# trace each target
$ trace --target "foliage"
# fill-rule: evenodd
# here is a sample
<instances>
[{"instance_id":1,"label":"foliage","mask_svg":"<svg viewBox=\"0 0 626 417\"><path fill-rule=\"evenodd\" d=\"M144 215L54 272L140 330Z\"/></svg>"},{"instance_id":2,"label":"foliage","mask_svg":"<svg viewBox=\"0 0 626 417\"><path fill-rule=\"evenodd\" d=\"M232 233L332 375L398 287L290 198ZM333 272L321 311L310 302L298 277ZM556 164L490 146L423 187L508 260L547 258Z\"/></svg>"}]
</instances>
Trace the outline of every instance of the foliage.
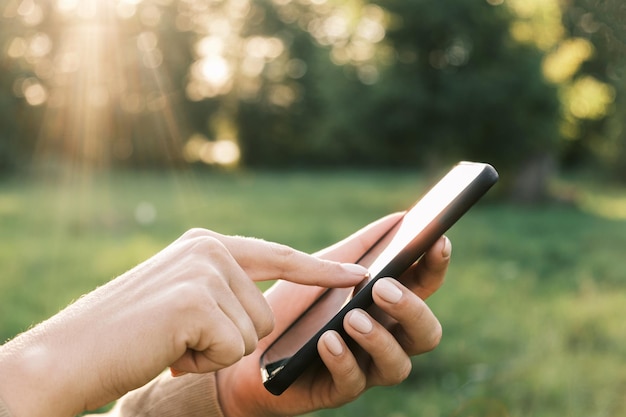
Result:
<instances>
[{"instance_id":1,"label":"foliage","mask_svg":"<svg viewBox=\"0 0 626 417\"><path fill-rule=\"evenodd\" d=\"M14 149L15 143L15 125L12 121L15 119L14 114L16 107L15 100L12 95L10 80L6 77L0 77L0 126L4 127L0 131L0 173L8 171L13 168L12 158L17 154ZM0 59L0 73L7 73L4 64Z\"/></svg>"},{"instance_id":2,"label":"foliage","mask_svg":"<svg viewBox=\"0 0 626 417\"><path fill-rule=\"evenodd\" d=\"M626 165L624 164L626 152L626 136L623 116L626 112L626 103L623 98L626 87L626 28L623 23L626 16L626 9L621 1L573 0L564 14L564 21L568 30L572 35L589 41L593 46L593 56L584 63L584 72L590 74L611 86L614 99L612 110L606 118L588 120L579 126L576 141L571 142L565 151L565 159L580 164L589 163L589 160L596 161L595 168L623 180L626 176ZM602 166L597 166L598 161Z\"/></svg>"},{"instance_id":3,"label":"foliage","mask_svg":"<svg viewBox=\"0 0 626 417\"><path fill-rule=\"evenodd\" d=\"M399 23L389 30L387 39L402 56L382 77L379 93L372 101L373 110L360 121L376 136L384 138L384 144L395 144L389 163L398 160L408 163L434 157L443 160L466 159L481 159L494 162L505 178L529 158L539 153L553 153L558 136L554 126L558 116L558 104L553 89L543 81L540 66L541 56L536 50L514 42L508 34L512 16L500 7L494 7L484 2L467 1L431 2L419 1L386 1L381 3Z\"/></svg>"},{"instance_id":4,"label":"foliage","mask_svg":"<svg viewBox=\"0 0 626 417\"><path fill-rule=\"evenodd\" d=\"M255 108L245 114L251 119L240 123L248 133L241 136L242 146L253 150L251 154L256 157L261 149L274 155L274 163L290 164L294 159L285 138L298 138L292 148L305 148L304 156L329 163L404 166L474 157L494 162L502 171L537 153L553 152L557 138L558 104L554 90L543 81L540 67L541 55L529 47L515 43L507 33L512 18L504 9L473 1L428 2L416 0L407 2L383 1L366 6L383 15L388 27L385 38L377 48L381 57L372 63L350 63L339 69L321 61L324 57L300 35L293 49L309 65L301 83L304 95L293 111L279 113L274 109ZM274 126L280 122L276 113L284 114L286 130L277 132ZM371 72L371 83L361 75L364 66ZM263 130L258 129L261 120L265 121Z\"/></svg>"},{"instance_id":5,"label":"foliage","mask_svg":"<svg viewBox=\"0 0 626 417\"><path fill-rule=\"evenodd\" d=\"M540 172L544 161L606 165L615 173L620 169L622 91L621 60L607 34L619 39L618 20L602 23L614 12L623 12L619 2L536 0L408 0L307 1L231 0L220 2L173 0L55 2L12 0L2 7L0 42L3 66L1 106L6 109L1 140L6 162L22 157L46 163L61 156L75 165L167 167L195 163L265 167L314 166L434 166L457 159L482 159L496 164L511 188L526 171ZM545 178L537 183L545 193Z\"/></svg>"}]
</instances>

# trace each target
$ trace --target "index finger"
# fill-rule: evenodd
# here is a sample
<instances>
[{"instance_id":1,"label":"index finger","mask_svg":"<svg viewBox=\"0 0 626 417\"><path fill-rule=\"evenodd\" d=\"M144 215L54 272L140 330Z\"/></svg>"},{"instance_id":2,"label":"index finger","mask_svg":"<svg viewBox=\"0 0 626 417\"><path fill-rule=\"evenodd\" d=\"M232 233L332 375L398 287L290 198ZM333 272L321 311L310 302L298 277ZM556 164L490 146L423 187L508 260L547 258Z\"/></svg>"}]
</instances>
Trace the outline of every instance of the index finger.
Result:
<instances>
[{"instance_id":1,"label":"index finger","mask_svg":"<svg viewBox=\"0 0 626 417\"><path fill-rule=\"evenodd\" d=\"M195 233L203 233L220 241L228 250L248 276L254 281L261 281L281 279L301 284L328 287L349 287L357 284L367 277L368 273L367 269L358 265L321 259L285 245L254 238L222 235L216 232L200 229Z\"/></svg>"}]
</instances>

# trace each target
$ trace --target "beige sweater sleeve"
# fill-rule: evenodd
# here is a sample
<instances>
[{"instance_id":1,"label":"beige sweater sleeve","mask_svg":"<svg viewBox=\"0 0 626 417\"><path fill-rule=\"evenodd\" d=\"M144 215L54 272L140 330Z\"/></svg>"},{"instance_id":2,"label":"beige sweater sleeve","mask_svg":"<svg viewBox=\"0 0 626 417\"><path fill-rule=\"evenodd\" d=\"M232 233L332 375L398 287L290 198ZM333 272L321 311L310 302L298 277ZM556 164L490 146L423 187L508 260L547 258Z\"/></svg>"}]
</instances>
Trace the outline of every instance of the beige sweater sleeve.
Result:
<instances>
[{"instance_id":1,"label":"beige sweater sleeve","mask_svg":"<svg viewBox=\"0 0 626 417\"><path fill-rule=\"evenodd\" d=\"M117 402L113 410L107 415L113 417L219 417L223 417L217 398L215 373L198 375L190 374L175 378L171 377L167 371L145 386L129 393Z\"/></svg>"},{"instance_id":2,"label":"beige sweater sleeve","mask_svg":"<svg viewBox=\"0 0 626 417\"><path fill-rule=\"evenodd\" d=\"M2 398L0 398L0 417L12 417L11 414L6 406L2 400Z\"/></svg>"}]
</instances>

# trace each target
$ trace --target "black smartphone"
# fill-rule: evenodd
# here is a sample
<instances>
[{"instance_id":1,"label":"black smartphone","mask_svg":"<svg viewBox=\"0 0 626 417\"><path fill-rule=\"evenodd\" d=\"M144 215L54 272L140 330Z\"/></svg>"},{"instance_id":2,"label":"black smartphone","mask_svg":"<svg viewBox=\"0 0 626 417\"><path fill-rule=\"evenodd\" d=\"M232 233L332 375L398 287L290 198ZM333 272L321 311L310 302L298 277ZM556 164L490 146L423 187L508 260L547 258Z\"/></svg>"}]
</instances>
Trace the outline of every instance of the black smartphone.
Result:
<instances>
[{"instance_id":1,"label":"black smartphone","mask_svg":"<svg viewBox=\"0 0 626 417\"><path fill-rule=\"evenodd\" d=\"M368 309L373 304L372 287L379 278L392 277L397 279L414 263L475 203L499 180L496 170L489 164L463 161L457 164L435 185L404 214L401 219L388 230L383 237L364 253L357 262L368 268L370 274L368 279L355 288L335 288L326 290L290 327L269 346L260 358L261 371L264 385L271 394L280 395L310 366L317 362L322 364L316 346L322 334L329 330L336 330L348 343L350 339L343 329L343 317L354 308Z\"/></svg>"}]
</instances>

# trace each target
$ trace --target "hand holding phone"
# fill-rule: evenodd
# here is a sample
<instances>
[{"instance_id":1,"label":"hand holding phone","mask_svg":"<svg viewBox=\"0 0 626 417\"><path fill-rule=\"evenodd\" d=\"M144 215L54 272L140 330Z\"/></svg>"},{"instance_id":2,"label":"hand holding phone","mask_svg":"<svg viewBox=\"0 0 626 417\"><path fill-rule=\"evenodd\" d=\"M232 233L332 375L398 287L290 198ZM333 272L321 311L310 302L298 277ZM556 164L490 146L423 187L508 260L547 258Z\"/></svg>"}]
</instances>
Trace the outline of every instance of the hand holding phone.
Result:
<instances>
[{"instance_id":1,"label":"hand holding phone","mask_svg":"<svg viewBox=\"0 0 626 417\"><path fill-rule=\"evenodd\" d=\"M398 278L448 229L497 181L497 173L490 165L470 162L460 162L423 197L414 204L398 222L357 261L370 269L370 279L353 289L334 289L325 291L314 304L297 319L261 356L261 370L265 386L272 394L279 395L286 389L310 366L319 360L316 343L325 331L334 330L340 333L344 339L349 340L343 328L343 319L348 312L355 308L368 309L372 304L372 287L377 280L384 277Z\"/></svg>"}]
</instances>

